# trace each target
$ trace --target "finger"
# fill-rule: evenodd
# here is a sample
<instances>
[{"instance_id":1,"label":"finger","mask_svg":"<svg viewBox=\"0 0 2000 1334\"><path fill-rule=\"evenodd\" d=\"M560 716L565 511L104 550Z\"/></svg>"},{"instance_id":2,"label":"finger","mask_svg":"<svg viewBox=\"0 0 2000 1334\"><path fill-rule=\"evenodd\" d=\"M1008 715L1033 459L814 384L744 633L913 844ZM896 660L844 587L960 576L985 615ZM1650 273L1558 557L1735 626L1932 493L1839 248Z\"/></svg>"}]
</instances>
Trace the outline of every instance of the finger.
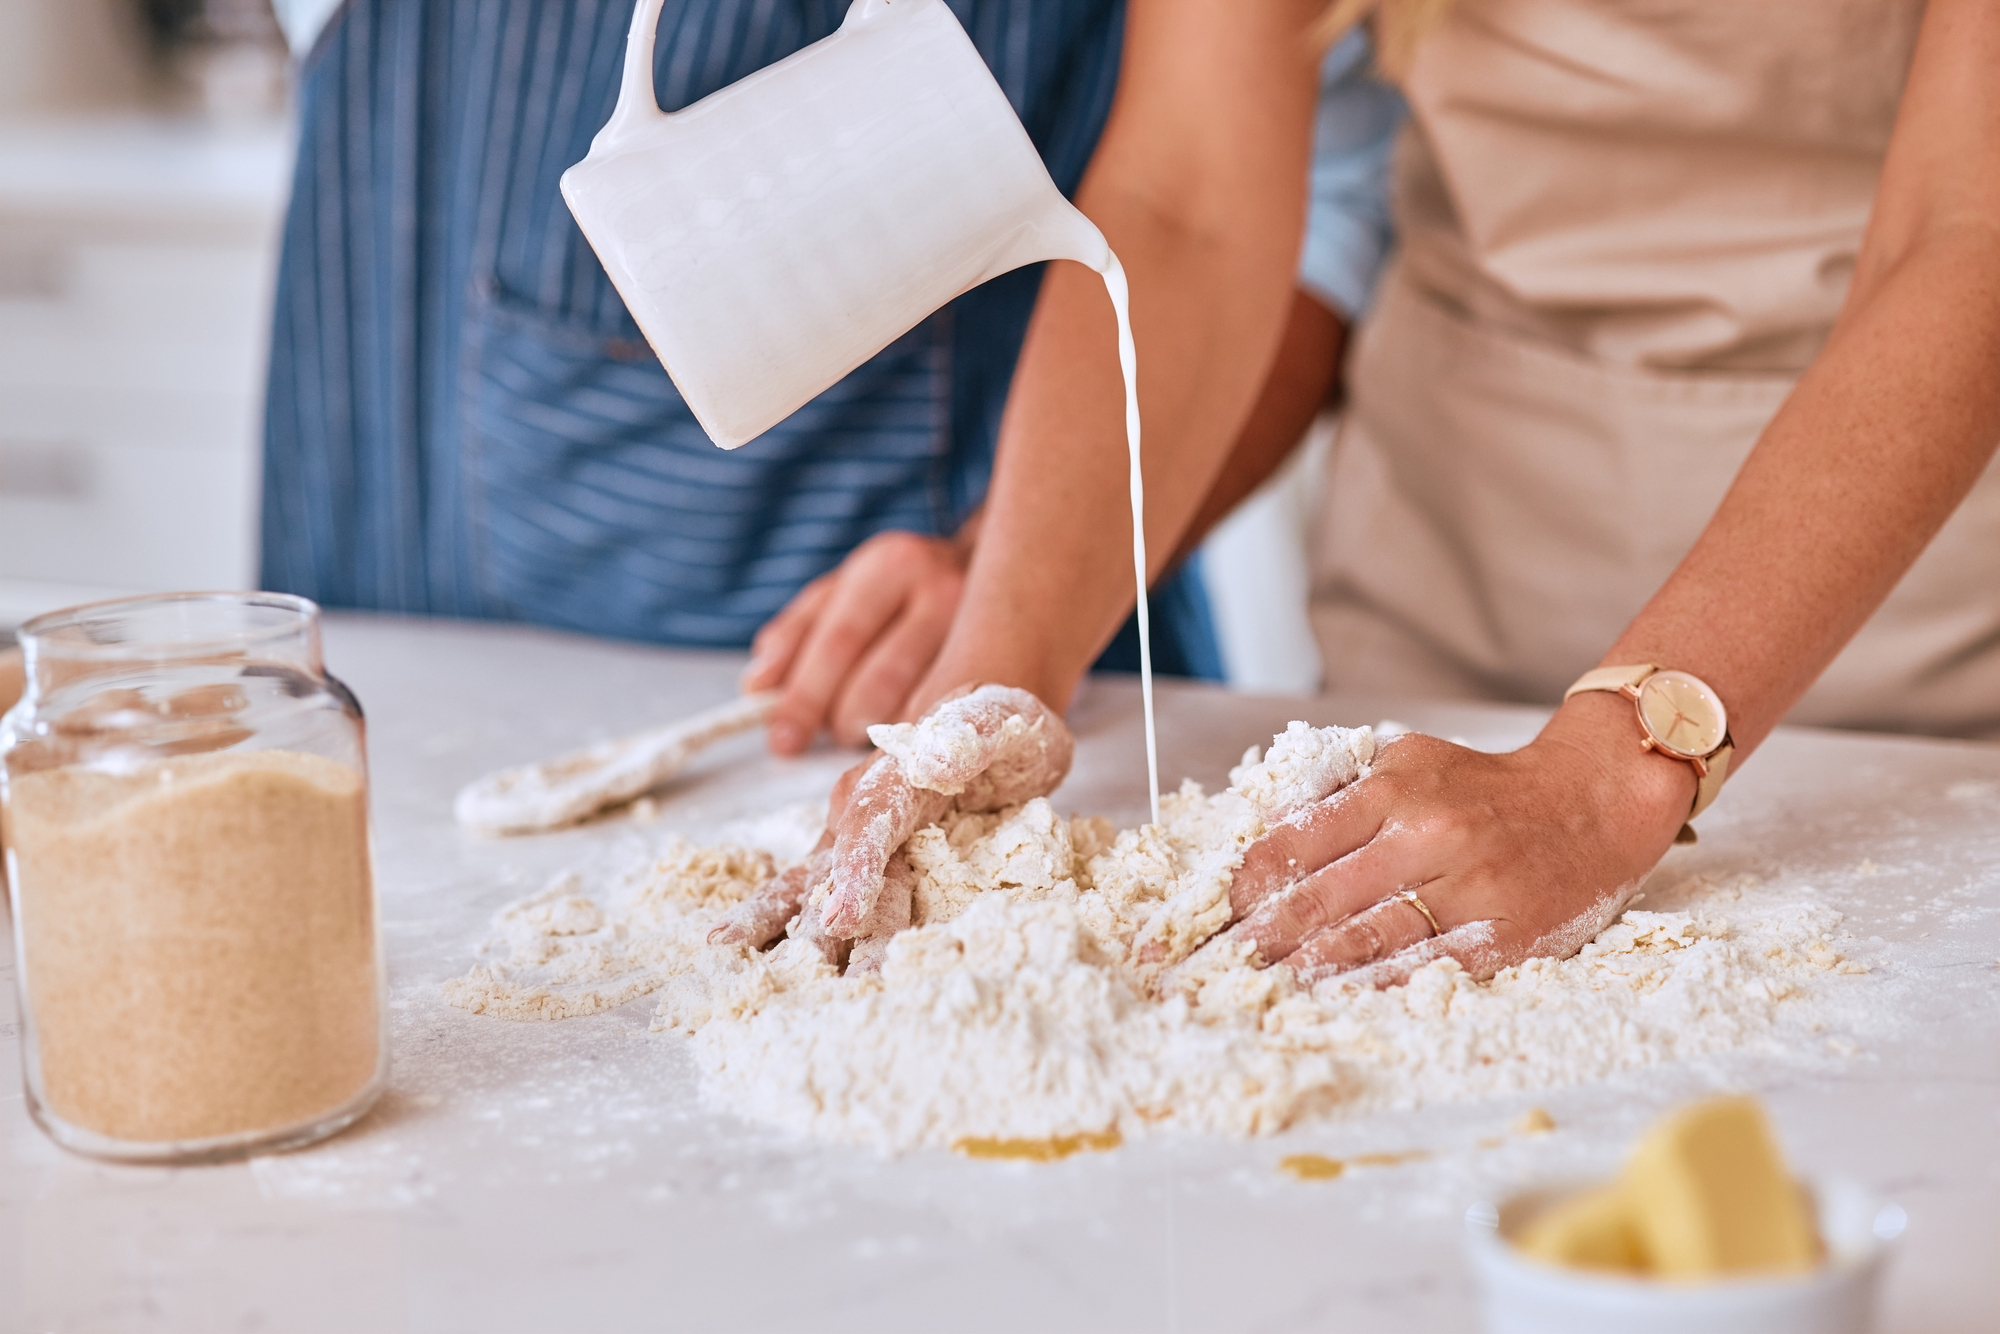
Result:
<instances>
[{"instance_id":1,"label":"finger","mask_svg":"<svg viewBox=\"0 0 2000 1334\"><path fill-rule=\"evenodd\" d=\"M892 937L910 925L916 876L906 851L899 850L890 860L884 871L883 889L875 907L869 915L863 932L856 940L849 956L846 972L851 975L880 971Z\"/></svg>"},{"instance_id":2,"label":"finger","mask_svg":"<svg viewBox=\"0 0 2000 1334\"><path fill-rule=\"evenodd\" d=\"M880 754L866 766L836 824L830 876L830 889L822 914L828 931L849 939L861 934L880 897L889 860L916 829L940 819L952 804L949 796L911 786L894 757Z\"/></svg>"},{"instance_id":3,"label":"finger","mask_svg":"<svg viewBox=\"0 0 2000 1334\"><path fill-rule=\"evenodd\" d=\"M809 582L769 621L756 632L751 643L751 657L740 678L739 689L746 694L775 688L783 683L799 648L832 593L838 571Z\"/></svg>"},{"instance_id":4,"label":"finger","mask_svg":"<svg viewBox=\"0 0 2000 1334\"><path fill-rule=\"evenodd\" d=\"M1513 922L1500 919L1484 919L1463 923L1438 936L1407 947L1385 959L1347 971L1318 977L1316 982L1377 989L1406 984L1419 968L1443 958L1454 959L1474 981L1486 981L1502 968L1538 953Z\"/></svg>"},{"instance_id":5,"label":"finger","mask_svg":"<svg viewBox=\"0 0 2000 1334\"><path fill-rule=\"evenodd\" d=\"M830 861L828 852L823 848L817 848L806 860L790 867L749 897L732 907L722 922L708 934L708 942L716 944L742 944L761 950L784 933L788 925L799 913L806 895L812 886L825 878Z\"/></svg>"},{"instance_id":6,"label":"finger","mask_svg":"<svg viewBox=\"0 0 2000 1334\"><path fill-rule=\"evenodd\" d=\"M1267 964L1286 960L1310 935L1350 918L1377 903L1403 885L1422 882L1428 861L1425 850L1416 841L1393 834L1382 834L1360 848L1305 879L1269 895L1246 917L1223 935L1228 940L1249 941Z\"/></svg>"},{"instance_id":7,"label":"finger","mask_svg":"<svg viewBox=\"0 0 2000 1334\"><path fill-rule=\"evenodd\" d=\"M833 732L843 744L863 744L868 726L898 718L914 687L934 662L950 630L963 585L962 577L953 575L928 578L916 587L895 620L866 652L843 687L833 710Z\"/></svg>"},{"instance_id":8,"label":"finger","mask_svg":"<svg viewBox=\"0 0 2000 1334\"><path fill-rule=\"evenodd\" d=\"M1309 987L1327 977L1386 960L1410 947L1438 940L1430 921L1418 908L1401 899L1386 899L1310 934L1286 961L1302 987Z\"/></svg>"},{"instance_id":9,"label":"finger","mask_svg":"<svg viewBox=\"0 0 2000 1334\"><path fill-rule=\"evenodd\" d=\"M818 847L831 847L838 826L860 780L875 760L873 756L846 769L837 779L830 792L827 820Z\"/></svg>"},{"instance_id":10,"label":"finger","mask_svg":"<svg viewBox=\"0 0 2000 1334\"><path fill-rule=\"evenodd\" d=\"M782 696L773 713L769 736L773 750L788 754L803 750L827 722L830 705L855 664L899 613L909 590L907 567L899 569L870 552L857 552L814 622L791 664Z\"/></svg>"},{"instance_id":11,"label":"finger","mask_svg":"<svg viewBox=\"0 0 2000 1334\"><path fill-rule=\"evenodd\" d=\"M1233 918L1244 919L1268 899L1365 846L1380 833L1396 796L1396 786L1370 775L1285 819L1251 845L1229 885Z\"/></svg>"},{"instance_id":12,"label":"finger","mask_svg":"<svg viewBox=\"0 0 2000 1334\"><path fill-rule=\"evenodd\" d=\"M814 892L809 892L799 914L787 927L786 936L816 951L825 962L838 970L845 965L850 949L850 941L828 929L824 914L827 898Z\"/></svg>"}]
</instances>

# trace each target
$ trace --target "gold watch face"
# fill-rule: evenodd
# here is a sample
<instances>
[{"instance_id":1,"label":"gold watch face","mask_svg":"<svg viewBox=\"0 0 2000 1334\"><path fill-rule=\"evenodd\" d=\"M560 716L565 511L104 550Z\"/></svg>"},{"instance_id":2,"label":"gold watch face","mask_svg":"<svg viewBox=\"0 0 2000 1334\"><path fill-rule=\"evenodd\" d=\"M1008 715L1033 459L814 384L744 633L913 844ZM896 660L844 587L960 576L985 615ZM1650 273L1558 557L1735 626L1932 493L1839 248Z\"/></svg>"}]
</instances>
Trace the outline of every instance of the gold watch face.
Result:
<instances>
[{"instance_id":1,"label":"gold watch face","mask_svg":"<svg viewBox=\"0 0 2000 1334\"><path fill-rule=\"evenodd\" d=\"M1728 730L1725 709L1713 690L1696 676L1680 671L1667 670L1654 673L1639 685L1636 703L1642 726L1657 747L1679 758L1690 759L1708 756L1721 745Z\"/></svg>"}]
</instances>

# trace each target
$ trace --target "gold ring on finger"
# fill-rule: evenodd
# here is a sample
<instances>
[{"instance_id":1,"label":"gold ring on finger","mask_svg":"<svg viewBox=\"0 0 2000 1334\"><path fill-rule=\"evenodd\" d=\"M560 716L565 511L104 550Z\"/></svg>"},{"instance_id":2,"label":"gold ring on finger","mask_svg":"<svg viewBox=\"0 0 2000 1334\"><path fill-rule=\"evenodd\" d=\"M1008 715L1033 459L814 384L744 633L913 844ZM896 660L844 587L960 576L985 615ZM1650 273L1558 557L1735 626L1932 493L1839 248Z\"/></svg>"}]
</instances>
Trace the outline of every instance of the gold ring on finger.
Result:
<instances>
[{"instance_id":1,"label":"gold ring on finger","mask_svg":"<svg viewBox=\"0 0 2000 1334\"><path fill-rule=\"evenodd\" d=\"M1428 923L1434 936L1441 936L1443 933L1434 914L1414 891L1405 889L1391 896L1393 900L1405 903L1417 910Z\"/></svg>"}]
</instances>

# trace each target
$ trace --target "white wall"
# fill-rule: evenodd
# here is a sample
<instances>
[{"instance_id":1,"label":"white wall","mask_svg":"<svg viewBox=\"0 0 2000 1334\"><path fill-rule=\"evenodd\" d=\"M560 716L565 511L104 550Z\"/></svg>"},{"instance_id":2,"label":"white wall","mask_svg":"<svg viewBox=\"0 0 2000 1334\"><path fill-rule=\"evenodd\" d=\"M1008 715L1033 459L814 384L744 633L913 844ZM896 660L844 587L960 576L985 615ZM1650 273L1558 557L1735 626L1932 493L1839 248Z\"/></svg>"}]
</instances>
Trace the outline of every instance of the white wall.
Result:
<instances>
[{"instance_id":1,"label":"white wall","mask_svg":"<svg viewBox=\"0 0 2000 1334\"><path fill-rule=\"evenodd\" d=\"M280 119L201 116L190 107L168 114L128 7L115 0L0 0L0 631L39 611L117 593L191 587L239 587L254 580L258 425L275 244L288 173L290 135Z\"/></svg>"}]
</instances>

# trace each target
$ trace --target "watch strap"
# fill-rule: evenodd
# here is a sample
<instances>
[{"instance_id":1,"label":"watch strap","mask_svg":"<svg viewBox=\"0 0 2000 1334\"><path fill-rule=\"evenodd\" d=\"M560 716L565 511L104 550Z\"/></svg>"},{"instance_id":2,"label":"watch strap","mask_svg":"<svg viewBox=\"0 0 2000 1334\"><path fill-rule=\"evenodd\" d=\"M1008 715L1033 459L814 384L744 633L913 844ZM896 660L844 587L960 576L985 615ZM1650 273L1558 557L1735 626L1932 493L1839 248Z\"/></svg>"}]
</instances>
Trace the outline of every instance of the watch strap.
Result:
<instances>
[{"instance_id":1,"label":"watch strap","mask_svg":"<svg viewBox=\"0 0 2000 1334\"><path fill-rule=\"evenodd\" d=\"M1600 667L1587 672L1565 691L1564 700L1568 699L1579 693L1591 691L1621 692L1629 688L1635 688L1648 677L1662 669L1655 664L1642 664Z\"/></svg>"},{"instance_id":2,"label":"watch strap","mask_svg":"<svg viewBox=\"0 0 2000 1334\"><path fill-rule=\"evenodd\" d=\"M1722 744L1705 759L1705 772L1699 776L1695 799L1688 817L1690 821L1701 814L1718 796L1726 779L1733 752L1733 739L1726 735Z\"/></svg>"}]
</instances>

